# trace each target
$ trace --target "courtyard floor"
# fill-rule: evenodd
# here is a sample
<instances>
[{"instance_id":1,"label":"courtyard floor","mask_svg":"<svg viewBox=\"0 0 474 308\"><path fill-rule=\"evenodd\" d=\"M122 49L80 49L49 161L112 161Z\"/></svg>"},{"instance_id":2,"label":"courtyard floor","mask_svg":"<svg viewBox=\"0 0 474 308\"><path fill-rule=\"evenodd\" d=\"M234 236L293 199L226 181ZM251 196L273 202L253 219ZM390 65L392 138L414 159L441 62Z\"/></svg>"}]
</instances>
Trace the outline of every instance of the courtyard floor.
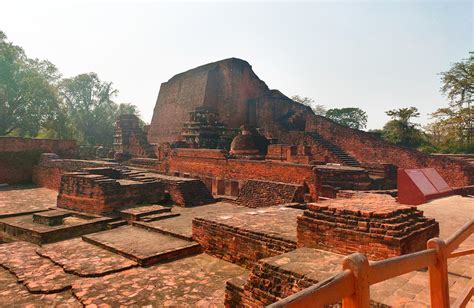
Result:
<instances>
[{"instance_id":1,"label":"courtyard floor","mask_svg":"<svg viewBox=\"0 0 474 308\"><path fill-rule=\"evenodd\" d=\"M0 245L0 307L48 306L79 307L84 305L111 306L137 306L155 304L166 306L223 307L226 281L250 273L245 268L194 250L190 253L172 257L160 263L143 267L139 265L141 259L157 256L163 256L163 252L176 251L184 247L192 247L192 220L196 217L211 217L223 223L229 221L232 226L267 233L275 232L292 240L296 239L296 222L294 210L286 210L290 214L287 220L274 213L286 211L281 209L249 209L226 202L218 202L214 204L190 208L173 207L173 212L180 213L177 217L151 222L135 222L141 226L131 225L84 236L90 241L77 238L41 246L26 242L18 241ZM372 300L397 307L423 307L429 305L429 289L426 271L417 271L374 285L371 289ZM29 186L14 186L0 189L0 218L40 211L55 207L57 192L48 189ZM455 196L432 201L419 207L427 216L435 218L440 224L440 237L445 239L468 221L474 218L474 199ZM473 276L474 255L449 260L450 294L453 302ZM311 272L315 276L315 268L305 270L300 264L307 264L299 259L286 265L289 270L299 273ZM338 262L326 265L318 264L322 272L338 271ZM470 237L461 248L473 248L474 238ZM469 303L474 307L474 300ZM12 240L6 236L5 241Z\"/></svg>"}]
</instances>

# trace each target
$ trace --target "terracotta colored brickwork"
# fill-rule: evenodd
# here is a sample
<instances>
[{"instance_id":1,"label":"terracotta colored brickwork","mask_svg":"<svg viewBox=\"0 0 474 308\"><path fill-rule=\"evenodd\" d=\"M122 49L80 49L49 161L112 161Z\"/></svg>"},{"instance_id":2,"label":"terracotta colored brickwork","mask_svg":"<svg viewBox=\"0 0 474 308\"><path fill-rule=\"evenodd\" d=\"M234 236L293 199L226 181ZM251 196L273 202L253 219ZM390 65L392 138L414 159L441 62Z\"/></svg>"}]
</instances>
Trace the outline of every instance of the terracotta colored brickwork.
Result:
<instances>
[{"instance_id":1,"label":"terracotta colored brickwork","mask_svg":"<svg viewBox=\"0 0 474 308\"><path fill-rule=\"evenodd\" d=\"M193 239L201 245L206 253L243 266L251 269L259 259L276 255L296 249L296 239L295 235L296 229L296 216L300 214L300 210L286 208L283 210L276 208L267 209L258 213L253 211L229 215L218 216L209 218L195 218L193 221Z\"/></svg>"},{"instance_id":2,"label":"terracotta colored brickwork","mask_svg":"<svg viewBox=\"0 0 474 308\"><path fill-rule=\"evenodd\" d=\"M298 217L298 247L312 247L344 254L359 252L365 253L370 259L377 260L426 249L426 240L439 235L439 227L437 222L424 216L422 212L413 207L401 205L395 202L395 199L387 195L369 194L359 193L357 198L328 201L321 204L310 204L308 209L302 216Z\"/></svg>"},{"instance_id":3,"label":"terracotta colored brickwork","mask_svg":"<svg viewBox=\"0 0 474 308\"><path fill-rule=\"evenodd\" d=\"M319 191L324 191L323 186L332 191L339 189L368 190L371 186L371 180L366 169L344 166L338 166L320 165L314 166L306 164L281 162L268 160L262 161L239 159L235 159L215 158L216 150L190 149L183 150L179 149L159 166L160 171L169 173L175 175L181 175L186 174L192 177L198 177L206 183L207 180L217 179L218 181L237 181L243 183L249 179L256 180L301 185L307 185L310 198L316 200ZM209 156L204 155L209 152ZM324 192L322 196L327 195ZM215 191L219 191L218 187ZM334 191L331 195L335 195Z\"/></svg>"},{"instance_id":4,"label":"terracotta colored brickwork","mask_svg":"<svg viewBox=\"0 0 474 308\"><path fill-rule=\"evenodd\" d=\"M142 203L156 203L162 201L165 196L165 184L158 182L141 182L124 179L113 179L102 175L92 174L85 172L66 173L62 177L57 204L58 207L72 210L82 211L95 214L108 214L118 210Z\"/></svg>"},{"instance_id":5,"label":"terracotta colored brickwork","mask_svg":"<svg viewBox=\"0 0 474 308\"><path fill-rule=\"evenodd\" d=\"M248 275L242 275L229 280L226 283L225 306L229 308L252 307L264 307L296 293L302 290L326 279L340 272L341 264L343 262L344 256L337 254L309 248L299 248L293 251L275 256L259 260L256 265ZM371 300L370 307L383 308L388 308L388 306ZM330 307L340 307L341 303L339 304Z\"/></svg>"},{"instance_id":6,"label":"terracotta colored brickwork","mask_svg":"<svg viewBox=\"0 0 474 308\"><path fill-rule=\"evenodd\" d=\"M155 173L147 173L139 171L132 171L123 172L129 179L143 182L156 181L162 183L164 186L165 191L176 205L186 207L206 204L214 202L211 192L210 192L202 181L198 179L185 178L163 175Z\"/></svg>"},{"instance_id":7,"label":"terracotta colored brickwork","mask_svg":"<svg viewBox=\"0 0 474 308\"><path fill-rule=\"evenodd\" d=\"M285 133L290 128L303 130L305 125L305 112L311 112L310 108L294 102L277 90L270 90L264 82L257 77L248 62L238 59L232 58L204 65L180 74L176 75L161 86L149 132L148 139L150 143L173 142L180 133L184 122L188 121L188 112L198 107L203 106L214 109L218 116L217 120L233 130L243 125L257 125L278 139L279 133Z\"/></svg>"},{"instance_id":8,"label":"terracotta colored brickwork","mask_svg":"<svg viewBox=\"0 0 474 308\"><path fill-rule=\"evenodd\" d=\"M419 168L430 167L435 168L442 177L452 186L464 186L474 183L474 166L464 161L426 154L413 150L397 146L385 141L369 133L348 128L337 124L326 118L319 116L308 116L306 131L316 131L327 140L335 144L354 157L361 162L376 163L386 163L395 165L400 168Z\"/></svg>"},{"instance_id":9,"label":"terracotta colored brickwork","mask_svg":"<svg viewBox=\"0 0 474 308\"><path fill-rule=\"evenodd\" d=\"M37 165L33 167L32 182L41 187L44 187L58 191L59 191L60 187L61 180L61 176L68 171L65 171L60 168L56 167L45 167Z\"/></svg>"},{"instance_id":10,"label":"terracotta colored brickwork","mask_svg":"<svg viewBox=\"0 0 474 308\"><path fill-rule=\"evenodd\" d=\"M33 166L38 162L41 152L33 150L28 151L14 152L0 152L0 183L16 184L19 183L31 182Z\"/></svg>"},{"instance_id":11,"label":"terracotta colored brickwork","mask_svg":"<svg viewBox=\"0 0 474 308\"><path fill-rule=\"evenodd\" d=\"M294 202L304 202L305 187L302 185L289 184L278 182L269 182L265 181L247 180L240 191L237 202L240 205L252 208L265 207Z\"/></svg>"},{"instance_id":12,"label":"terracotta colored brickwork","mask_svg":"<svg viewBox=\"0 0 474 308\"><path fill-rule=\"evenodd\" d=\"M309 149L308 153L310 162L311 161L322 163L332 163L343 164L343 161L336 156L327 146L321 143L306 132L300 131L291 131L287 134L283 134L279 140L279 142L283 142L296 145L306 145ZM301 149L295 153L301 155ZM301 147L297 147L298 150ZM287 159L291 161L291 158Z\"/></svg>"},{"instance_id":13,"label":"terracotta colored brickwork","mask_svg":"<svg viewBox=\"0 0 474 308\"><path fill-rule=\"evenodd\" d=\"M159 160L158 159L144 158L132 158L126 162L127 165L133 167L142 168L151 170L155 170L159 171L164 164Z\"/></svg>"},{"instance_id":14,"label":"terracotta colored brickwork","mask_svg":"<svg viewBox=\"0 0 474 308\"><path fill-rule=\"evenodd\" d=\"M77 145L75 140L45 139L35 139L16 137L0 137L0 152L17 152L30 151L34 150L43 153L54 153L63 157L70 158L74 158L77 154Z\"/></svg>"},{"instance_id":15,"label":"terracotta colored brickwork","mask_svg":"<svg viewBox=\"0 0 474 308\"><path fill-rule=\"evenodd\" d=\"M114 137L114 151L118 153L129 155L133 157L145 157L156 158L154 147L148 143L146 132L140 127L139 118L133 114L124 114L119 116L115 124Z\"/></svg>"},{"instance_id":16,"label":"terracotta colored brickwork","mask_svg":"<svg viewBox=\"0 0 474 308\"><path fill-rule=\"evenodd\" d=\"M302 185L307 183L311 196L316 197L316 177L312 166L308 165L289 163L266 161L260 161L233 159L198 157L193 157L194 150L189 149L185 152L190 156L183 156L173 155L168 159L166 168L172 174L174 172L187 173L193 176L198 176L243 181L250 179L268 181L282 182L286 183ZM200 150L201 156L204 151Z\"/></svg>"},{"instance_id":17,"label":"terracotta colored brickwork","mask_svg":"<svg viewBox=\"0 0 474 308\"><path fill-rule=\"evenodd\" d=\"M337 273L340 269L340 265L344 256L309 248L299 248L293 251L276 256L259 260L248 276L244 276L228 281L226 285L226 290L225 303L226 307L263 307L271 304L281 299L289 296L317 283Z\"/></svg>"},{"instance_id":18,"label":"terracotta colored brickwork","mask_svg":"<svg viewBox=\"0 0 474 308\"><path fill-rule=\"evenodd\" d=\"M227 154L227 152L223 150L215 149L195 149L179 148L174 150L174 155L181 157L187 157L206 158L225 159Z\"/></svg>"},{"instance_id":19,"label":"terracotta colored brickwork","mask_svg":"<svg viewBox=\"0 0 474 308\"><path fill-rule=\"evenodd\" d=\"M75 157L77 149L75 140L34 139L14 137L0 137L0 183L5 183L14 184L18 183L31 182L33 174L33 166L38 163L39 159L41 153L48 152L58 153L67 157Z\"/></svg>"},{"instance_id":20,"label":"terracotta colored brickwork","mask_svg":"<svg viewBox=\"0 0 474 308\"><path fill-rule=\"evenodd\" d=\"M361 168L344 166L339 166L319 165L314 167L315 169L318 183L323 186L328 186L334 189L366 190L370 189L372 184L367 170Z\"/></svg>"},{"instance_id":21,"label":"terracotta colored brickwork","mask_svg":"<svg viewBox=\"0 0 474 308\"><path fill-rule=\"evenodd\" d=\"M103 161L93 161L69 159L62 159L46 153L43 153L38 164L33 167L32 181L39 186L45 187L59 191L62 175L69 172L78 171L84 168L99 167L110 167L117 166L117 164Z\"/></svg>"},{"instance_id":22,"label":"terracotta colored brickwork","mask_svg":"<svg viewBox=\"0 0 474 308\"><path fill-rule=\"evenodd\" d=\"M328 153L327 155L320 153L322 149L317 147L301 144L295 139L290 140L298 145L276 144L269 145L267 154L265 159L269 160L290 162L308 164L313 162L317 162L322 163L329 162L338 163L337 158L330 159L328 155L332 155L332 153Z\"/></svg>"}]
</instances>

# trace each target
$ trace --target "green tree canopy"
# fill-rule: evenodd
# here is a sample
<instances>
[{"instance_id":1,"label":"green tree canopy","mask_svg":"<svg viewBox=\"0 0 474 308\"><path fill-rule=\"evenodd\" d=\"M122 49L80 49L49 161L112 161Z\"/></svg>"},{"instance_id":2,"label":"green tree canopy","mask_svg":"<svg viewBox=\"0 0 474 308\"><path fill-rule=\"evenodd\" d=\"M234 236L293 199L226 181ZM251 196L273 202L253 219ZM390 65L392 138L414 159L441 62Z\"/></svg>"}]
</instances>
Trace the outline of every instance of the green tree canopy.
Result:
<instances>
[{"instance_id":1,"label":"green tree canopy","mask_svg":"<svg viewBox=\"0 0 474 308\"><path fill-rule=\"evenodd\" d=\"M68 117L75 136L82 142L93 145L96 144L110 144L113 140L113 127L117 113L118 107L113 100L118 91L112 87L112 83L108 82L102 82L95 73L89 73L62 80L60 87L61 96L64 98Z\"/></svg>"},{"instance_id":2,"label":"green tree canopy","mask_svg":"<svg viewBox=\"0 0 474 308\"><path fill-rule=\"evenodd\" d=\"M418 127L418 125L412 122L412 119L419 117L419 113L417 107L412 107L408 108L403 108L386 111L386 114L393 118L383 126L383 135L384 139L396 144L415 148L421 145L424 140L422 131Z\"/></svg>"},{"instance_id":3,"label":"green tree canopy","mask_svg":"<svg viewBox=\"0 0 474 308\"><path fill-rule=\"evenodd\" d=\"M350 107L345 108L336 108L330 109L326 112L325 116L330 119L340 124L351 128L358 129L362 129L366 127L367 121L367 116L366 112L358 108Z\"/></svg>"},{"instance_id":4,"label":"green tree canopy","mask_svg":"<svg viewBox=\"0 0 474 308\"><path fill-rule=\"evenodd\" d=\"M442 84L441 91L448 99L451 106L457 106L462 108L466 106L467 108L472 102L474 91L474 53L470 52L469 58L453 64L448 71L441 73L442 79L441 77Z\"/></svg>"},{"instance_id":5,"label":"green tree canopy","mask_svg":"<svg viewBox=\"0 0 474 308\"><path fill-rule=\"evenodd\" d=\"M0 135L36 136L42 127L49 125L61 116L60 100L56 86L60 78L60 74L54 65L48 61L28 58L23 49L8 42L5 34L0 31Z\"/></svg>"},{"instance_id":6,"label":"green tree canopy","mask_svg":"<svg viewBox=\"0 0 474 308\"><path fill-rule=\"evenodd\" d=\"M441 80L442 84L441 91L449 101L449 107L439 109L432 114L432 117L435 121L429 125L429 132L432 137L435 144L444 151L453 150L457 149L462 151L463 148L472 150L473 116L472 104L474 91L474 53L471 52L469 58L453 64L448 71L441 73Z\"/></svg>"}]
</instances>

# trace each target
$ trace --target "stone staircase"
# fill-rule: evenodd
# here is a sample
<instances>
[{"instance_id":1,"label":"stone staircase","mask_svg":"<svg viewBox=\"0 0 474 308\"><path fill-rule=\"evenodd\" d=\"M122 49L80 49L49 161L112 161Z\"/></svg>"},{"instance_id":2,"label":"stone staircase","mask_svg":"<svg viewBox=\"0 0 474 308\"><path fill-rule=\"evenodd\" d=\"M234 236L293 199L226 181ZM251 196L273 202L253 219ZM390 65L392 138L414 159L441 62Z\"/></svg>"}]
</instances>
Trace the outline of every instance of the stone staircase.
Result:
<instances>
[{"instance_id":1,"label":"stone staircase","mask_svg":"<svg viewBox=\"0 0 474 308\"><path fill-rule=\"evenodd\" d=\"M330 142L322 137L322 136L315 132L312 132L308 134L315 140L331 151L334 155L342 161L344 165L355 167L359 167L361 166L360 162L355 159L355 158L351 156L339 147Z\"/></svg>"}]
</instances>

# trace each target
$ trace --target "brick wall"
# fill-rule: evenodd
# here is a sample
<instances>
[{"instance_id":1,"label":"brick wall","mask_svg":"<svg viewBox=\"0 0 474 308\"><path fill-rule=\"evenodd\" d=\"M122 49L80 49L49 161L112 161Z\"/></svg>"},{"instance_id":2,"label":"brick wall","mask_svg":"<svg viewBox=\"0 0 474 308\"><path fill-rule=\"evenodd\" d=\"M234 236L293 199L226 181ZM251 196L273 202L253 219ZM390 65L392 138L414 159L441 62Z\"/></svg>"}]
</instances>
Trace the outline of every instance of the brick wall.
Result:
<instances>
[{"instance_id":1,"label":"brick wall","mask_svg":"<svg viewBox=\"0 0 474 308\"><path fill-rule=\"evenodd\" d=\"M24 183L31 182L33 166L37 163L41 154L39 151L33 150L25 150L27 151L13 152L0 152L0 183L6 183L11 184Z\"/></svg>"},{"instance_id":2,"label":"brick wall","mask_svg":"<svg viewBox=\"0 0 474 308\"><path fill-rule=\"evenodd\" d=\"M59 191L61 181L61 177L64 173L69 172L57 167L44 167L35 165L33 168L32 180L36 185L54 190Z\"/></svg>"},{"instance_id":3,"label":"brick wall","mask_svg":"<svg viewBox=\"0 0 474 308\"><path fill-rule=\"evenodd\" d=\"M289 184L278 182L259 181L253 180L247 180L241 189L236 202L240 205L252 208L261 207L265 207L288 203L295 202L304 202L305 187L302 185Z\"/></svg>"},{"instance_id":4,"label":"brick wall","mask_svg":"<svg viewBox=\"0 0 474 308\"><path fill-rule=\"evenodd\" d=\"M125 180L115 180L102 175L90 174L85 172L63 173L61 181L57 204L58 207L100 215L112 213L114 211L129 207L138 204L150 204L157 203L163 200L165 196L165 184L159 182L143 183L135 181Z\"/></svg>"},{"instance_id":5,"label":"brick wall","mask_svg":"<svg viewBox=\"0 0 474 308\"><path fill-rule=\"evenodd\" d=\"M241 228L216 222L208 219L200 218L193 219L193 239L200 244L205 252L209 254L233 263L241 265L251 269L259 259L279 254L296 249L296 242L265 234L261 232L254 232Z\"/></svg>"},{"instance_id":6,"label":"brick wall","mask_svg":"<svg viewBox=\"0 0 474 308\"><path fill-rule=\"evenodd\" d=\"M314 138L309 135L305 132L297 131L291 131L287 134L283 135L282 141L291 143L299 145L304 144L310 147L310 154L311 160L320 162L331 163L336 163L343 164L343 161L338 158L333 152L324 145L320 143Z\"/></svg>"},{"instance_id":7,"label":"brick wall","mask_svg":"<svg viewBox=\"0 0 474 308\"><path fill-rule=\"evenodd\" d=\"M180 133L184 122L188 120L188 112L200 106L212 108L217 112L218 120L229 128L239 128L242 124L257 125L276 138L288 132L288 128L303 130L305 125L305 112L311 113L311 109L290 99L277 90L270 90L266 84L254 73L249 63L239 59L231 58L198 67L177 75L161 85L149 131L148 138L151 143L173 142Z\"/></svg>"},{"instance_id":8,"label":"brick wall","mask_svg":"<svg viewBox=\"0 0 474 308\"><path fill-rule=\"evenodd\" d=\"M232 159L222 159L199 157L192 156L193 151L189 150L189 156L178 156L174 155L169 157L167 170L171 172L176 172L187 173L191 175L198 175L204 177L210 177L224 179L243 181L250 179L259 180L280 182L303 185L307 183L311 196L316 197L316 186L315 175L311 165L306 165L280 162L264 161L259 161Z\"/></svg>"},{"instance_id":9,"label":"brick wall","mask_svg":"<svg viewBox=\"0 0 474 308\"><path fill-rule=\"evenodd\" d=\"M77 145L75 140L46 139L35 139L16 137L0 137L0 152L13 152L34 151L38 151L42 153L55 153L63 157L72 158L77 155Z\"/></svg>"},{"instance_id":10,"label":"brick wall","mask_svg":"<svg viewBox=\"0 0 474 308\"><path fill-rule=\"evenodd\" d=\"M0 137L0 183L14 184L31 182L33 174L34 165L38 163L41 153L48 152L53 152L70 157L76 155L77 148L75 140L34 139L15 137Z\"/></svg>"},{"instance_id":11,"label":"brick wall","mask_svg":"<svg viewBox=\"0 0 474 308\"><path fill-rule=\"evenodd\" d=\"M195 149L179 148L174 150L174 154L177 156L182 157L187 157L206 158L225 159L227 154L225 150L215 149Z\"/></svg>"},{"instance_id":12,"label":"brick wall","mask_svg":"<svg viewBox=\"0 0 474 308\"><path fill-rule=\"evenodd\" d=\"M400 168L419 168L430 167L435 168L451 187L474 184L474 166L465 162L444 157L430 155L406 148L400 147L385 141L369 133L345 127L337 124L326 118L319 116L309 116L307 122L306 131L315 131L327 140L338 146L346 152L361 162L374 163L384 163L393 164Z\"/></svg>"},{"instance_id":13,"label":"brick wall","mask_svg":"<svg viewBox=\"0 0 474 308\"><path fill-rule=\"evenodd\" d=\"M317 177L317 181L323 185L330 186L334 188L342 189L359 190L367 190L371 188L371 181L367 170L361 168L344 166L337 166L319 165L315 167Z\"/></svg>"},{"instance_id":14,"label":"brick wall","mask_svg":"<svg viewBox=\"0 0 474 308\"><path fill-rule=\"evenodd\" d=\"M37 185L59 191L61 180L61 176L66 173L80 170L84 168L101 167L110 167L115 166L118 164L102 161L93 161L70 159L61 159L48 157L42 158L48 154L44 154L38 164L32 167L32 181Z\"/></svg>"}]
</instances>

